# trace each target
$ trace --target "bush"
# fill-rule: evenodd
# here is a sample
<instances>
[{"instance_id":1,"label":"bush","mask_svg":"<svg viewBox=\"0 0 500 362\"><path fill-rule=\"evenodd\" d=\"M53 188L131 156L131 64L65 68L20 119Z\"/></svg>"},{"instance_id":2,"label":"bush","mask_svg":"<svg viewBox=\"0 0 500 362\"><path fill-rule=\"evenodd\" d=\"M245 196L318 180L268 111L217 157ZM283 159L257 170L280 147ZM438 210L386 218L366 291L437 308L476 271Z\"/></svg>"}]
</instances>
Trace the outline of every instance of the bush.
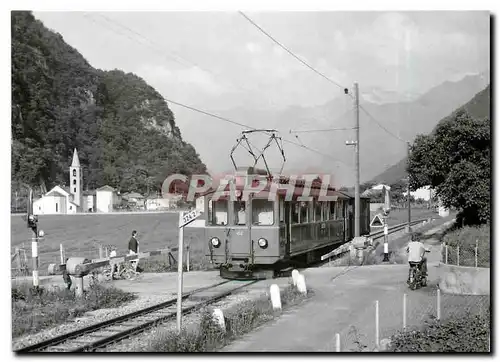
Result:
<instances>
[{"instance_id":1,"label":"bush","mask_svg":"<svg viewBox=\"0 0 500 362\"><path fill-rule=\"evenodd\" d=\"M487 224L479 226L468 226L461 228L456 228L448 233L443 237L443 241L448 247L448 264L457 265L457 246L460 246L460 266L464 266L475 267L475 255L476 239L478 242L478 252L478 267L490 267L490 224ZM443 262L446 260L445 257L446 248L443 248L442 255Z\"/></svg>"},{"instance_id":2,"label":"bush","mask_svg":"<svg viewBox=\"0 0 500 362\"><path fill-rule=\"evenodd\" d=\"M251 300L238 304L236 308L224 312L225 318L226 331L223 331L217 323L213 320L210 310L203 310L199 326L194 330L184 330L179 335L176 331L158 332L147 348L147 352L211 352L221 348L229 343L229 342L238 338L266 322L273 319L275 315L270 300L266 297L265 299ZM282 308L289 307L298 303L304 299L303 295L297 292L294 288L290 286L284 290L281 297L282 301Z\"/></svg>"},{"instance_id":3,"label":"bush","mask_svg":"<svg viewBox=\"0 0 500 362\"><path fill-rule=\"evenodd\" d=\"M36 289L31 286L25 284L17 286L11 288L12 296L12 333L14 338L29 333L34 333L47 328L64 323L89 311L96 310L102 308L113 308L135 299L135 294L128 293L114 287L107 287L97 284L85 291L83 298L77 298L74 291L63 289L57 289L49 290L42 287Z\"/></svg>"},{"instance_id":4,"label":"bush","mask_svg":"<svg viewBox=\"0 0 500 362\"><path fill-rule=\"evenodd\" d=\"M465 316L461 318L447 320L440 322L436 321L428 322L424 328L399 334L391 338L391 344L388 351L393 352L489 352L490 323L490 313L482 315Z\"/></svg>"}]
</instances>

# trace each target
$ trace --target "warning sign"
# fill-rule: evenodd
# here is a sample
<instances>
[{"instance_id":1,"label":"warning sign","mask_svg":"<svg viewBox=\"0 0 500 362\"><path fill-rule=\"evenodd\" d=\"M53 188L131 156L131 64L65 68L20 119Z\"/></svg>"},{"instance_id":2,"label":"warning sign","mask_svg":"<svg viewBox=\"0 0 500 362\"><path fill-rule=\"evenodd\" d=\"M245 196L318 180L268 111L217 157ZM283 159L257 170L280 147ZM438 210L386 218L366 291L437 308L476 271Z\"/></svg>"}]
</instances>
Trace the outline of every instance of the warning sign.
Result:
<instances>
[{"instance_id":1,"label":"warning sign","mask_svg":"<svg viewBox=\"0 0 500 362\"><path fill-rule=\"evenodd\" d=\"M382 216L380 214L376 214L378 215L375 215L370 224L370 227L384 227L384 222L382 220Z\"/></svg>"}]
</instances>

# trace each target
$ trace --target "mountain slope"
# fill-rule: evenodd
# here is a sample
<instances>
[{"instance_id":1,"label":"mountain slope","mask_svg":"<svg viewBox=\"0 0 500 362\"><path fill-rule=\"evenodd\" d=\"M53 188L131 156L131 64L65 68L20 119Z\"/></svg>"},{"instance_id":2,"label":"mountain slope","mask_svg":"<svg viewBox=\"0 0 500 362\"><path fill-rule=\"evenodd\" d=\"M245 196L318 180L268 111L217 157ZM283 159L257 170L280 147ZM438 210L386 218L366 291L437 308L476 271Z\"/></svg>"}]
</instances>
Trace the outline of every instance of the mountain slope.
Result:
<instances>
[{"instance_id":1,"label":"mountain slope","mask_svg":"<svg viewBox=\"0 0 500 362\"><path fill-rule=\"evenodd\" d=\"M286 169L303 170L307 168L313 168L319 171L334 174L340 185L352 185L354 181L354 153L352 147L346 147L345 140L355 140L355 130L290 133L290 130L321 130L335 128L352 128L354 124L353 103L350 97L342 95L321 106L311 107L303 107L299 104L284 110L255 110L240 108L221 111L214 109L209 111L234 121L258 128L275 128L281 131L282 137L296 144L283 143L287 160ZM407 152L406 140L412 141L417 134L430 132L436 125L438 121L469 100L478 92L485 88L489 82L489 74L482 74L473 76L468 76L457 82L447 82L434 88L414 101L397 103L373 104L361 98L360 123L360 146L361 182L369 180L400 160ZM190 112L185 112L182 118L194 128L186 130L186 136L199 149L212 169L227 169L231 166L229 154L238 134L244 128L231 125ZM401 138L403 142L390 135L365 113L364 108L384 127ZM278 154L274 154L271 161L279 166L281 161ZM203 140L207 137L217 139L219 142L209 144ZM319 151L319 154L299 146L303 145ZM240 160L252 160L241 155Z\"/></svg>"},{"instance_id":2,"label":"mountain slope","mask_svg":"<svg viewBox=\"0 0 500 362\"><path fill-rule=\"evenodd\" d=\"M55 185L67 183L73 148L77 148L83 170L83 187L93 188L108 184L124 191L148 192L161 189L161 185L166 176L174 172L182 172L186 174L206 172L206 168L193 147L183 140L172 113L163 97L139 77L117 70L106 72L93 68L79 52L64 42L62 36L49 30L28 11L12 11L11 16L12 42L12 171L13 190L16 183L26 183L33 186L44 184L49 188Z\"/></svg>"},{"instance_id":3,"label":"mountain slope","mask_svg":"<svg viewBox=\"0 0 500 362\"><path fill-rule=\"evenodd\" d=\"M465 110L472 116L476 118L481 118L490 117L490 84L486 88L477 94L468 102L454 111L449 115L441 120L440 120L438 124L451 118L460 110ZM394 183L406 177L406 167L407 159L406 157L373 179L374 182L382 182L390 184ZM432 131L433 133L437 126L437 124Z\"/></svg>"}]
</instances>

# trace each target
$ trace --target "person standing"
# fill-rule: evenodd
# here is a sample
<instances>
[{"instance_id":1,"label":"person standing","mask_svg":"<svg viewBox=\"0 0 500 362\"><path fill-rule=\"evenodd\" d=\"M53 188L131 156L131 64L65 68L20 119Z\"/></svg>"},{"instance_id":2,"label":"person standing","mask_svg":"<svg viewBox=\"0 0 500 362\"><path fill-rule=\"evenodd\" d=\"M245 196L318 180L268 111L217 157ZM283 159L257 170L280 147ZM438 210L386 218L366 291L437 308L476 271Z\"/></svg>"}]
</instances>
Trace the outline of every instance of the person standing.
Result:
<instances>
[{"instance_id":1,"label":"person standing","mask_svg":"<svg viewBox=\"0 0 500 362\"><path fill-rule=\"evenodd\" d=\"M132 236L128 243L129 255L138 255L139 245L137 238L137 232L135 229L132 233ZM132 261L130 262L134 264L134 271L137 271L138 259L134 260L130 260Z\"/></svg>"}]
</instances>

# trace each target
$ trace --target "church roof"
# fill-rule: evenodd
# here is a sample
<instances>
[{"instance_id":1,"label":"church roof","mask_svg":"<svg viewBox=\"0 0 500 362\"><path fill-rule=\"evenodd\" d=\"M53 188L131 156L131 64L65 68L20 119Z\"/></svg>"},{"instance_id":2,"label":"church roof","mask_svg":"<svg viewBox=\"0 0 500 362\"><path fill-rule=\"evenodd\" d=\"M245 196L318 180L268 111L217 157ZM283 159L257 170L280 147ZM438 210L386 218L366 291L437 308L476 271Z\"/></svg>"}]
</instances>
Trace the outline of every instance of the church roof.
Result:
<instances>
[{"instance_id":1,"label":"church roof","mask_svg":"<svg viewBox=\"0 0 500 362\"><path fill-rule=\"evenodd\" d=\"M80 167L80 162L78 156L78 154L76 148L74 150L73 158L72 162L71 167Z\"/></svg>"},{"instance_id":2,"label":"church roof","mask_svg":"<svg viewBox=\"0 0 500 362\"><path fill-rule=\"evenodd\" d=\"M97 189L96 191L113 191L111 192L117 191L114 188L108 185L104 185L106 186L103 186Z\"/></svg>"}]
</instances>

